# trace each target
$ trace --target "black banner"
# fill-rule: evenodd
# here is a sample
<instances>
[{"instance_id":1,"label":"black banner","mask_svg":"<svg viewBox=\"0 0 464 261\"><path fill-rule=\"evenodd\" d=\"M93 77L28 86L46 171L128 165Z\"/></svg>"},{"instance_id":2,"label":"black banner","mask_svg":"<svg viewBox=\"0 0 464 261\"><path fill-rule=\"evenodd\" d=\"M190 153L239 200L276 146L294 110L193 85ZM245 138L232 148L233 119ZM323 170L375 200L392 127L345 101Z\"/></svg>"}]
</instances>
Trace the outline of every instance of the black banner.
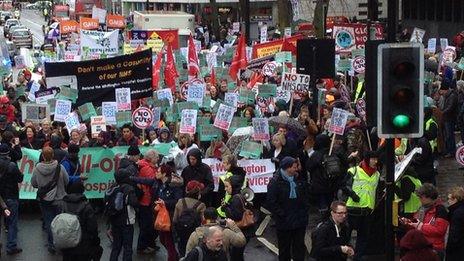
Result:
<instances>
[{"instance_id":1,"label":"black banner","mask_svg":"<svg viewBox=\"0 0 464 261\"><path fill-rule=\"evenodd\" d=\"M45 67L46 77L58 77L62 76L66 77L75 76L77 80L78 96L76 105L79 106L87 102L91 102L96 106L100 106L103 101L115 101L115 89L120 88L130 88L132 100L139 99L152 96L152 51L149 49L137 53L105 59L94 60L75 62L65 62L45 63ZM50 88L56 86L47 86Z\"/></svg>"}]
</instances>

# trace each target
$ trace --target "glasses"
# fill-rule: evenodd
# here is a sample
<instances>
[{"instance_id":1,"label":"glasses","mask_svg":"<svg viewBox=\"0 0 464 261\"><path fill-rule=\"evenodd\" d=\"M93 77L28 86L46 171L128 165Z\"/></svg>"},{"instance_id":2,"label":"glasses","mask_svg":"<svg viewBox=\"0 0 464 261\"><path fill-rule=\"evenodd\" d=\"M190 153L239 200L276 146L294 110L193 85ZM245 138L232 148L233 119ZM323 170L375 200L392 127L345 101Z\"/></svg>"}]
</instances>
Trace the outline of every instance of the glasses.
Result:
<instances>
[{"instance_id":1,"label":"glasses","mask_svg":"<svg viewBox=\"0 0 464 261\"><path fill-rule=\"evenodd\" d=\"M347 215L347 212L334 212L335 214L342 215Z\"/></svg>"}]
</instances>

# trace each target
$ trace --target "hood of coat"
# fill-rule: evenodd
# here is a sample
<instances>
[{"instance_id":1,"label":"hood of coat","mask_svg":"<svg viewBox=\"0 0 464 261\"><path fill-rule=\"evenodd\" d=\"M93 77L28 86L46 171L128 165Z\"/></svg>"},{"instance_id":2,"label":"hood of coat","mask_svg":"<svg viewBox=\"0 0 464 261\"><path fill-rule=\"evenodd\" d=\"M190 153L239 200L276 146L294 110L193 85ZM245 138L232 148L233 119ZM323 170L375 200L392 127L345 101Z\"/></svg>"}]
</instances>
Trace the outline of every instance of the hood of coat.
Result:
<instances>
[{"instance_id":1,"label":"hood of coat","mask_svg":"<svg viewBox=\"0 0 464 261\"><path fill-rule=\"evenodd\" d=\"M187 157L188 164L193 167L194 166L196 166L200 165L202 157L201 151L198 149L197 148L193 148L188 152ZM189 158L191 155L197 159L197 163L194 165L191 164Z\"/></svg>"},{"instance_id":2,"label":"hood of coat","mask_svg":"<svg viewBox=\"0 0 464 261\"><path fill-rule=\"evenodd\" d=\"M417 250L429 248L432 248L432 244L425 238L422 232L414 229L412 229L401 239L400 244L401 248L404 248L410 250Z\"/></svg>"},{"instance_id":3,"label":"hood of coat","mask_svg":"<svg viewBox=\"0 0 464 261\"><path fill-rule=\"evenodd\" d=\"M39 174L44 175L42 176L54 175L58 164L58 161L54 160L52 161L47 163L45 162L39 162L36 166L35 168Z\"/></svg>"}]
</instances>

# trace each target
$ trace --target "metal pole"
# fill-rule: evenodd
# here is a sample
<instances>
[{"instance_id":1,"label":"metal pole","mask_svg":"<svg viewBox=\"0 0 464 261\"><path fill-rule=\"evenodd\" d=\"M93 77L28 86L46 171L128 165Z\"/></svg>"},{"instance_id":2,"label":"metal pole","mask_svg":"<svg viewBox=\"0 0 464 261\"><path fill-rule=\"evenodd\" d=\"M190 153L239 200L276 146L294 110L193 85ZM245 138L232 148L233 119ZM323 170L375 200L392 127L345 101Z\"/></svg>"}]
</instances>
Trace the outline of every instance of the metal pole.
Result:
<instances>
[{"instance_id":1,"label":"metal pole","mask_svg":"<svg viewBox=\"0 0 464 261\"><path fill-rule=\"evenodd\" d=\"M245 35L247 42L247 43L251 43L250 28L250 0L244 0L244 12L243 17L245 25Z\"/></svg>"},{"instance_id":2,"label":"metal pole","mask_svg":"<svg viewBox=\"0 0 464 261\"><path fill-rule=\"evenodd\" d=\"M397 13L399 4L398 5L398 0L388 0L388 15L387 30L388 42L392 43L397 41L396 40L396 34L398 22L398 17Z\"/></svg>"},{"instance_id":3,"label":"metal pole","mask_svg":"<svg viewBox=\"0 0 464 261\"><path fill-rule=\"evenodd\" d=\"M394 158L394 139L386 139L386 152L385 156L386 174L386 179L385 184L386 188L385 219L385 241L386 261L395 261L395 250L393 224L392 219L393 211L392 209L394 197L394 173L395 169Z\"/></svg>"}]
</instances>

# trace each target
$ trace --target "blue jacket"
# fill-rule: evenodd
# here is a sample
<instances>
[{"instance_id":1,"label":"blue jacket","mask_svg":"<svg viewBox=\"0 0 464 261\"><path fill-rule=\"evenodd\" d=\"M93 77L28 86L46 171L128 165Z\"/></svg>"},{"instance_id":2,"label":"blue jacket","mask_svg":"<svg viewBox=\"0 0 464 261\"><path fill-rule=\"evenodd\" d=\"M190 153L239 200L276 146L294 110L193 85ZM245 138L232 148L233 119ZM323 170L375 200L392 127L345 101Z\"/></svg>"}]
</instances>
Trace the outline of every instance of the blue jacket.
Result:
<instances>
[{"instance_id":1,"label":"blue jacket","mask_svg":"<svg viewBox=\"0 0 464 261\"><path fill-rule=\"evenodd\" d=\"M62 159L61 164L65 169L69 177L69 184L71 184L79 180L80 178L81 173L80 170L80 163L81 162L77 161L77 164L71 161L68 157L69 156L65 156L63 160Z\"/></svg>"}]
</instances>

